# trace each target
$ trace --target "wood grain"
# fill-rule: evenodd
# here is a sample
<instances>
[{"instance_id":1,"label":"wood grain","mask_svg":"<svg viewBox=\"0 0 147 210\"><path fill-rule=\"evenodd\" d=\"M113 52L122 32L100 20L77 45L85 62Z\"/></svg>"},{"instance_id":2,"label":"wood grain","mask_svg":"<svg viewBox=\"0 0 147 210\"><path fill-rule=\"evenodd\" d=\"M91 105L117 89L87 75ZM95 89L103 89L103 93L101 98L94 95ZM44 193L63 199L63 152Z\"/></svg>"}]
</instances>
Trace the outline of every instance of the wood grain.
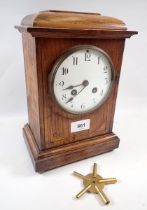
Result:
<instances>
[{"instance_id":1,"label":"wood grain","mask_svg":"<svg viewBox=\"0 0 147 210\"><path fill-rule=\"evenodd\" d=\"M106 28L110 30L125 30L127 29L124 22L116 18L111 17L103 16L98 13L86 13L78 12L66 11L62 11L48 10L50 11L45 11L30 15L26 16L21 22L21 25L23 26L40 27L40 28L65 29L106 29Z\"/></svg>"},{"instance_id":2,"label":"wood grain","mask_svg":"<svg viewBox=\"0 0 147 210\"><path fill-rule=\"evenodd\" d=\"M37 143L40 149L42 149L44 138L41 137L43 130L41 127L40 110L42 106L40 106L42 100L37 100L42 98L39 98L38 76L37 68L36 53L36 41L34 37L33 39L29 33L24 33L23 35L22 33L23 43L24 60L25 66L25 74L26 82L27 96L28 114L29 124L34 135Z\"/></svg>"},{"instance_id":3,"label":"wood grain","mask_svg":"<svg viewBox=\"0 0 147 210\"><path fill-rule=\"evenodd\" d=\"M24 138L31 156L32 162L36 171L41 173L48 170L68 164L77 161L90 157L101 154L106 152L111 151L117 148L119 144L119 138L113 133L111 133L95 137L91 139L91 141L87 140L81 141L65 146L55 148L51 149L48 149L41 151L38 147L35 140L30 128L28 124L24 126L23 132Z\"/></svg>"}]
</instances>

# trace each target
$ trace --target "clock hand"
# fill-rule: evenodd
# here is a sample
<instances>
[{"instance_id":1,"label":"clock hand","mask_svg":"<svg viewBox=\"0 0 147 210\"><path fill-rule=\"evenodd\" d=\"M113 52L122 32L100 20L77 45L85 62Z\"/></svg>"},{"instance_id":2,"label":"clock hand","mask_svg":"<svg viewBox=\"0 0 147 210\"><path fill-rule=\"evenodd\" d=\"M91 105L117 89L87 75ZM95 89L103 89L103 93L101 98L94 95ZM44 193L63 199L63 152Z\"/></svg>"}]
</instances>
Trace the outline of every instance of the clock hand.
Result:
<instances>
[{"instance_id":1,"label":"clock hand","mask_svg":"<svg viewBox=\"0 0 147 210\"><path fill-rule=\"evenodd\" d=\"M79 92L80 93L84 90L86 86L84 86L75 96L75 98L78 94L79 96Z\"/></svg>"},{"instance_id":2,"label":"clock hand","mask_svg":"<svg viewBox=\"0 0 147 210\"><path fill-rule=\"evenodd\" d=\"M71 86L69 86L66 88L62 90L72 89L76 86L69 85Z\"/></svg>"},{"instance_id":3,"label":"clock hand","mask_svg":"<svg viewBox=\"0 0 147 210\"><path fill-rule=\"evenodd\" d=\"M75 96L75 97L85 89L89 84L90 83L86 80L84 81L83 81L82 85L84 86Z\"/></svg>"},{"instance_id":4,"label":"clock hand","mask_svg":"<svg viewBox=\"0 0 147 210\"><path fill-rule=\"evenodd\" d=\"M71 85L64 89L62 90L65 90L70 89L68 90L75 88L73 87L83 86L81 85L86 86L89 84L88 80L84 80L81 84L75 85Z\"/></svg>"},{"instance_id":5,"label":"clock hand","mask_svg":"<svg viewBox=\"0 0 147 210\"><path fill-rule=\"evenodd\" d=\"M67 100L69 101L66 101L66 104L70 102L75 98L73 97L72 97Z\"/></svg>"},{"instance_id":6,"label":"clock hand","mask_svg":"<svg viewBox=\"0 0 147 210\"><path fill-rule=\"evenodd\" d=\"M87 86L85 86L76 94L72 96L74 97L69 98L66 102L66 104L70 102L81 92L82 92L82 90Z\"/></svg>"},{"instance_id":7,"label":"clock hand","mask_svg":"<svg viewBox=\"0 0 147 210\"><path fill-rule=\"evenodd\" d=\"M66 103L66 104L70 102L80 93L89 85L89 83L87 80L83 81L82 85L83 83L84 86L79 92L73 95L72 93L73 97L69 98L67 102Z\"/></svg>"},{"instance_id":8,"label":"clock hand","mask_svg":"<svg viewBox=\"0 0 147 210\"><path fill-rule=\"evenodd\" d=\"M77 94L70 98L66 101L66 104L72 101L79 93L83 91L83 89L87 86L84 86Z\"/></svg>"}]
</instances>

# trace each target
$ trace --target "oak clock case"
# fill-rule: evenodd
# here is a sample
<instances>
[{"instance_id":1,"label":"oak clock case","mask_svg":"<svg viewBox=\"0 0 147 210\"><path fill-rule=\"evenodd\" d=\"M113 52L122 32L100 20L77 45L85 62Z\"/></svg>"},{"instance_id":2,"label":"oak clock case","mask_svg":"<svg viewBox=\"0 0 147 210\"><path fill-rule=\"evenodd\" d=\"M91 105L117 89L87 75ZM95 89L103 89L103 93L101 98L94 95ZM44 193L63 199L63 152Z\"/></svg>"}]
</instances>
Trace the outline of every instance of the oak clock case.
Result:
<instances>
[{"instance_id":1,"label":"oak clock case","mask_svg":"<svg viewBox=\"0 0 147 210\"><path fill-rule=\"evenodd\" d=\"M101 49L94 46L86 45L80 45L67 50L64 54L59 57L56 62L52 69L51 74L49 74L49 89L52 96L61 108L70 113L75 114L80 114L89 113L93 111L103 104L106 99L109 96L114 79L114 74L113 65L111 60L109 56Z\"/></svg>"},{"instance_id":2,"label":"oak clock case","mask_svg":"<svg viewBox=\"0 0 147 210\"><path fill-rule=\"evenodd\" d=\"M23 131L24 138L30 154L35 170L41 172L93 156L98 155L113 150L119 146L119 139L117 135L112 132L114 114L123 53L126 38L138 33L134 31L129 31L123 21L115 18L100 15L99 13L85 13L62 11L51 11L46 11L27 16L22 20L21 25L16 27L22 34L24 58L27 96L28 110L28 118L29 122L24 126ZM66 100L62 103L62 94L66 91ZM61 82L66 84L64 88L57 85ZM71 65L71 58L74 55L72 62L79 65ZM83 129L79 129L79 125L87 126ZM95 61L102 54L102 59ZM99 96L103 89L102 97ZM60 75L63 70L64 75ZM95 104L91 101L95 99ZM86 95L88 100L84 99ZM73 108L69 106L73 104ZM91 55L89 58L89 51ZM95 63L100 62L100 64Z\"/></svg>"}]
</instances>

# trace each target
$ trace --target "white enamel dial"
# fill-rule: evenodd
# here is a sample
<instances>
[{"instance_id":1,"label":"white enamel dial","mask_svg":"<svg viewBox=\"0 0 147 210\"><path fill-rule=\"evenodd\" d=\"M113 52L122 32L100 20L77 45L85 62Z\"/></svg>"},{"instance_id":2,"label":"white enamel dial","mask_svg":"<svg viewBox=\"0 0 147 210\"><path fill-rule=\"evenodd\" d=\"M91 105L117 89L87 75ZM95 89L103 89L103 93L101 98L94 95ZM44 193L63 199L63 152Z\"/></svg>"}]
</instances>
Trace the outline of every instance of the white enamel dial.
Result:
<instances>
[{"instance_id":1,"label":"white enamel dial","mask_svg":"<svg viewBox=\"0 0 147 210\"><path fill-rule=\"evenodd\" d=\"M113 69L111 60L105 52L98 48L93 46L89 46L81 45L83 46L78 46L71 49L60 57L53 68L50 80L51 84L51 88L54 96L57 102L62 108L68 112L76 114L81 114L89 112L94 110L100 106L105 100L108 96L111 88L114 75L113 74Z\"/></svg>"}]
</instances>

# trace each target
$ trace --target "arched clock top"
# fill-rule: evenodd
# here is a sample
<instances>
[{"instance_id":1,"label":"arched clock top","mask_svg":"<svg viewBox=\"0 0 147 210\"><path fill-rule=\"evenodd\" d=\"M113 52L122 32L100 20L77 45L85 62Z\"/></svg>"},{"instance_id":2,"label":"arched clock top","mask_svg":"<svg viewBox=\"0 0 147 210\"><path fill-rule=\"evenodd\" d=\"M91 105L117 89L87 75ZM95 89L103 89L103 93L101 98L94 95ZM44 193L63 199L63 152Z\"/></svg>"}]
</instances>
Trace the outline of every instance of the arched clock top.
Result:
<instances>
[{"instance_id":1,"label":"arched clock top","mask_svg":"<svg viewBox=\"0 0 147 210\"><path fill-rule=\"evenodd\" d=\"M50 11L43 11L36 14L29 15L24 18L21 23L22 26L38 27L60 29L66 28L67 29L100 29L119 30L125 30L127 29L125 24L123 21L116 18L105 16L100 15L102 14L96 13L89 13L73 12L49 10Z\"/></svg>"}]
</instances>

